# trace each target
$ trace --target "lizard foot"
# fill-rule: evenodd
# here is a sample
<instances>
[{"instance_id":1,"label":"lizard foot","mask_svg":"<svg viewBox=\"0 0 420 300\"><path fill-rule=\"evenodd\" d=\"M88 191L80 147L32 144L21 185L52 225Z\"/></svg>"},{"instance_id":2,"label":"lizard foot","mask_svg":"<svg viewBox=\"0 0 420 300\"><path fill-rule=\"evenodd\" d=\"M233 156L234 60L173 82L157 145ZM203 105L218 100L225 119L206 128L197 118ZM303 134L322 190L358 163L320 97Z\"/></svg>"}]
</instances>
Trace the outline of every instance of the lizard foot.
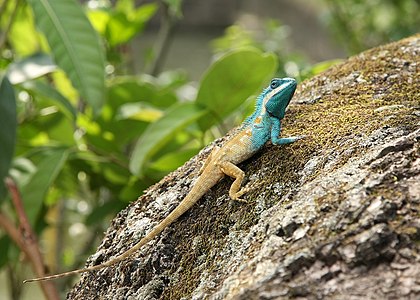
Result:
<instances>
[{"instance_id":1,"label":"lizard foot","mask_svg":"<svg viewBox=\"0 0 420 300\"><path fill-rule=\"evenodd\" d=\"M272 139L272 143L276 145L280 145L289 144L305 138L306 138L306 135L300 135L298 136L287 137L285 138Z\"/></svg>"},{"instance_id":2,"label":"lizard foot","mask_svg":"<svg viewBox=\"0 0 420 300\"><path fill-rule=\"evenodd\" d=\"M239 198L243 195L250 191L252 189L249 187L244 187L233 195L231 195L232 200L240 202L246 203L249 201Z\"/></svg>"}]
</instances>

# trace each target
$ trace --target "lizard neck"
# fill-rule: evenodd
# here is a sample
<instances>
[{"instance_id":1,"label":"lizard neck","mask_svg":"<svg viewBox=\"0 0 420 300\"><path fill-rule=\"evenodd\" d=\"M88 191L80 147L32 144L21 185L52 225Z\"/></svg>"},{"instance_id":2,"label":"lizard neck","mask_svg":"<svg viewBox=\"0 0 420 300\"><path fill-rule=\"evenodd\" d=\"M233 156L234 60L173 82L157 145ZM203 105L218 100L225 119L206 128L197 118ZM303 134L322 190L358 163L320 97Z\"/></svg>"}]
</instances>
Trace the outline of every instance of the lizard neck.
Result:
<instances>
[{"instance_id":1,"label":"lizard neck","mask_svg":"<svg viewBox=\"0 0 420 300\"><path fill-rule=\"evenodd\" d=\"M265 114L264 101L264 99L267 93L268 93L268 89L265 89L257 98L255 106L255 109L252 115L247 118L243 123L243 127L245 127L254 123L256 119L264 114Z\"/></svg>"},{"instance_id":2,"label":"lizard neck","mask_svg":"<svg viewBox=\"0 0 420 300\"><path fill-rule=\"evenodd\" d=\"M254 113L250 116L243 122L241 127L242 131L250 131L251 149L252 152L258 151L268 140L271 126L271 121L267 115L266 110L264 105L267 100L266 97L270 90L267 87L258 97L256 102L255 107Z\"/></svg>"},{"instance_id":3,"label":"lizard neck","mask_svg":"<svg viewBox=\"0 0 420 300\"><path fill-rule=\"evenodd\" d=\"M251 145L254 151L256 151L263 147L264 144L268 141L270 137L271 127L271 121L268 115L267 115L264 110L260 115L256 116L254 120L251 124L248 125L250 130L251 130Z\"/></svg>"}]
</instances>

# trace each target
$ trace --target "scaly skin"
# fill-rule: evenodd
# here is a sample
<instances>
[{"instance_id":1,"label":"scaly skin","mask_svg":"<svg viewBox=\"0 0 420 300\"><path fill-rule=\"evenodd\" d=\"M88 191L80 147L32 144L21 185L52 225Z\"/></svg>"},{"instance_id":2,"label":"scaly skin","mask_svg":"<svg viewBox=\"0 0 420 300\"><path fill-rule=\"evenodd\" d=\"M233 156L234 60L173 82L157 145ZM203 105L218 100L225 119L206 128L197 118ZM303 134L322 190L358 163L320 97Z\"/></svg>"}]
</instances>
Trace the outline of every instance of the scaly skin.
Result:
<instances>
[{"instance_id":1,"label":"scaly skin","mask_svg":"<svg viewBox=\"0 0 420 300\"><path fill-rule=\"evenodd\" d=\"M291 143L302 137L279 138L281 127L280 119L283 119L286 109L293 95L296 88L296 81L291 78L286 78L282 79L274 78L269 85L260 95L257 100L255 112L244 122L240 131L221 148L215 148L210 154L200 171L200 175L195 184L189 193L171 213L162 221L152 229L149 233L130 249L107 262L94 266L54 275L38 278L26 280L23 282L30 282L54 279L80 273L89 272L113 265L129 257L161 233L167 227L175 221L188 210L213 186L226 175L235 179L230 188L229 195L233 200L243 201L240 197L249 190L246 188L240 189L241 184L244 177L244 172L235 165L244 161L252 156L263 147L266 142L271 138L272 143L276 145Z\"/></svg>"}]
</instances>

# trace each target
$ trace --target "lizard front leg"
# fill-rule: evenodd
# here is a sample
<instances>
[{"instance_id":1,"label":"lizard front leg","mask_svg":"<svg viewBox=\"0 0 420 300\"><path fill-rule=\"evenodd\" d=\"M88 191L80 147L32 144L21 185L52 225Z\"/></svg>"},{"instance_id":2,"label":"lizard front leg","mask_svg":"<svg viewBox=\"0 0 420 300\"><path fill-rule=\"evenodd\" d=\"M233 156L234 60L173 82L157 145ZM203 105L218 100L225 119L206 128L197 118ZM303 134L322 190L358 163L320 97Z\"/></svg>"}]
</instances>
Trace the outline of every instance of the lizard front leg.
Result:
<instances>
[{"instance_id":1,"label":"lizard front leg","mask_svg":"<svg viewBox=\"0 0 420 300\"><path fill-rule=\"evenodd\" d=\"M289 144L301 139L305 137L306 136L295 136L283 138L279 138L280 133L281 129L281 124L279 119L274 117L271 117L272 126L271 129L271 142L275 145L280 145Z\"/></svg>"},{"instance_id":2,"label":"lizard front leg","mask_svg":"<svg viewBox=\"0 0 420 300\"><path fill-rule=\"evenodd\" d=\"M248 202L240 198L243 194L247 193L250 189L248 188L244 188L240 189L243 180L245 175L244 171L243 171L238 167L232 163L228 161L224 161L219 164L219 166L222 172L227 175L235 179L230 188L229 193L230 198L237 201L246 202Z\"/></svg>"}]
</instances>

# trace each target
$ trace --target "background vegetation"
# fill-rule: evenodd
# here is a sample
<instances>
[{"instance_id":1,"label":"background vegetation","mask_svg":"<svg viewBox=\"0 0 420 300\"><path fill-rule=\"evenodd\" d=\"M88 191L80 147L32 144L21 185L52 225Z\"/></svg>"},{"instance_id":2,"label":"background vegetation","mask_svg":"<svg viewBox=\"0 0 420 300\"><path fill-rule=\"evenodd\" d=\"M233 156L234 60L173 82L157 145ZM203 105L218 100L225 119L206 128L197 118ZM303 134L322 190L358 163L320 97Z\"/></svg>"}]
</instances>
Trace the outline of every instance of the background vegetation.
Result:
<instances>
[{"instance_id":1,"label":"background vegetation","mask_svg":"<svg viewBox=\"0 0 420 300\"><path fill-rule=\"evenodd\" d=\"M284 47L289 41L284 26L278 21L268 20L263 32L257 35L235 24L225 30L225 34L211 43L215 58L199 82L191 82L185 71L173 70L162 72L162 59L168 48L169 35L176 23L183 18L182 0L149 1L145 4L135 4L133 0L105 1L90 1L85 6L73 0L0 0L0 154L0 266L7 274L10 299L21 299L23 288L20 281L28 275L29 264L38 276L43 272L43 264L47 264L50 273L80 267L95 247L112 216L140 195L143 190L182 164L212 140L239 123L253 108L253 96L274 76L293 76L301 80L317 73L334 64L336 60L310 65L307 58ZM340 1L324 0L325 12L323 19L350 55L367 48L415 33L419 25L416 13L420 7L416 1L366 1L350 0ZM147 24L157 14L161 15L161 31L153 51L145 55L148 66L141 72L132 72L131 59L126 50L134 38L140 39ZM44 295L52 299L55 287L43 286ZM68 281L61 281L58 290L63 290Z\"/></svg>"}]
</instances>

